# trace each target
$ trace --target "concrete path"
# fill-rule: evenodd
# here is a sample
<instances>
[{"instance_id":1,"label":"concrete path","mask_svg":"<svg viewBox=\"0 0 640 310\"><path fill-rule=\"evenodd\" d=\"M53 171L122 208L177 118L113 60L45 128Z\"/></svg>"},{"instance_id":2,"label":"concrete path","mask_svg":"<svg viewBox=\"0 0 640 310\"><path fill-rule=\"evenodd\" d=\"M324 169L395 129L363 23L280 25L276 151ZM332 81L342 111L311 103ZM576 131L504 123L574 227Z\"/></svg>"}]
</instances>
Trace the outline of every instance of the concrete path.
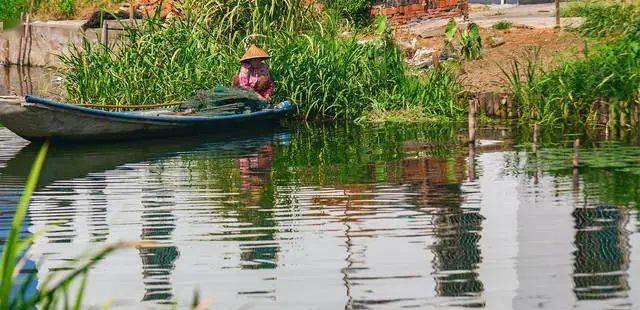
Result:
<instances>
[{"instance_id":1,"label":"concrete path","mask_svg":"<svg viewBox=\"0 0 640 310\"><path fill-rule=\"evenodd\" d=\"M518 5L472 5L470 15L470 21L475 23L482 27L488 28L496 24L501 21L506 21L510 22L514 25L540 29L551 28L555 27L555 6L552 2L548 4ZM407 30L423 37L438 36L442 34L442 29L448 21L447 19L432 19L419 21L407 24ZM581 23L581 18L561 18L561 27L576 27ZM457 18L457 22L461 22L463 18Z\"/></svg>"}]
</instances>

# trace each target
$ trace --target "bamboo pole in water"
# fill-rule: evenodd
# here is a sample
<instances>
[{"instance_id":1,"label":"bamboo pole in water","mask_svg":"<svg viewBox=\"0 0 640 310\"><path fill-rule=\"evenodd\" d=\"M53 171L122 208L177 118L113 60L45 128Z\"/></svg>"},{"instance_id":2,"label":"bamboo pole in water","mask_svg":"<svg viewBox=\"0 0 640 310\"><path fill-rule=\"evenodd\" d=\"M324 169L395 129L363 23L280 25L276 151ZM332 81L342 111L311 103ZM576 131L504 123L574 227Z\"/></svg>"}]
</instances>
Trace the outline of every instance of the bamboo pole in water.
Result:
<instances>
[{"instance_id":1,"label":"bamboo pole in water","mask_svg":"<svg viewBox=\"0 0 640 310\"><path fill-rule=\"evenodd\" d=\"M468 167L468 181L474 181L475 179L475 145L470 143L468 147L469 148L468 159L468 163L467 161Z\"/></svg>"},{"instance_id":2,"label":"bamboo pole in water","mask_svg":"<svg viewBox=\"0 0 640 310\"><path fill-rule=\"evenodd\" d=\"M536 122L534 122L533 129L532 148L532 152L535 157L537 154L537 149L538 131L538 123Z\"/></svg>"},{"instance_id":3,"label":"bamboo pole in water","mask_svg":"<svg viewBox=\"0 0 640 310\"><path fill-rule=\"evenodd\" d=\"M469 141L470 144L475 145L476 135L476 100L474 99L470 99L472 100L469 100L468 123L468 127Z\"/></svg>"},{"instance_id":4,"label":"bamboo pole in water","mask_svg":"<svg viewBox=\"0 0 640 310\"><path fill-rule=\"evenodd\" d=\"M578 168L579 166L579 155L580 139L576 139L574 142L573 147L573 160L572 164L574 169Z\"/></svg>"}]
</instances>

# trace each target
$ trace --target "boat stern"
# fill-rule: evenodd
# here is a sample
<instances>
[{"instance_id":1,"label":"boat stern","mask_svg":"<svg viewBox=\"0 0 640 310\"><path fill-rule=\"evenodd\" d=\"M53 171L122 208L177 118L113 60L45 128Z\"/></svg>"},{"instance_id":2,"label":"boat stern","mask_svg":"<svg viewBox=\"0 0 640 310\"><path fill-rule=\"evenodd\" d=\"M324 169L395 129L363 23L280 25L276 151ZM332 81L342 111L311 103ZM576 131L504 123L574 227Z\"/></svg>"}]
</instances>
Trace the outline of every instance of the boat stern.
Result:
<instances>
[{"instance_id":1,"label":"boat stern","mask_svg":"<svg viewBox=\"0 0 640 310\"><path fill-rule=\"evenodd\" d=\"M2 123L3 118L10 115L24 113L26 110L25 106L26 102L25 97L15 96L0 96L0 123Z\"/></svg>"}]
</instances>

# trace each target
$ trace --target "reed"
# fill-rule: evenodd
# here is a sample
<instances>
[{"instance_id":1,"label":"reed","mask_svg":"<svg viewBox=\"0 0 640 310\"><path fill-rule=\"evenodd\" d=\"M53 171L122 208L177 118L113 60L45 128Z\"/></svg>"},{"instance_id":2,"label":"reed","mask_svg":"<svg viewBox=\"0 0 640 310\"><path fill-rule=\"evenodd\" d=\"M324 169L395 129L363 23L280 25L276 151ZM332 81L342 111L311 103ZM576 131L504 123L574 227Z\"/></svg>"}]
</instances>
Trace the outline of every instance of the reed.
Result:
<instances>
[{"instance_id":1,"label":"reed","mask_svg":"<svg viewBox=\"0 0 640 310\"><path fill-rule=\"evenodd\" d=\"M384 37L364 43L358 40L358 31L332 10L319 11L302 0L264 1L222 0L188 3L183 17L165 22L147 18L139 27L127 29L125 39L113 48L87 43L63 56L65 85L70 101L78 103L107 104L149 104L182 100L192 96L198 89L208 89L220 84L228 85L239 68L238 58L249 44L254 43L263 47L273 56L269 63L276 83L275 100L290 98L298 105L300 115L307 119L363 119L375 109L419 108L426 113L455 118L465 111L454 102L457 82L452 70L444 70L425 77L411 76L405 66L402 55L389 37Z\"/></svg>"},{"instance_id":2,"label":"reed","mask_svg":"<svg viewBox=\"0 0 640 310\"><path fill-rule=\"evenodd\" d=\"M576 125L595 124L600 117L603 102L612 110L622 114L621 118L626 126L626 120L632 118L630 114L640 102L640 46L638 39L640 39L640 15L634 6L611 5L610 8L597 7L592 9L584 9L586 20L580 31L585 36L604 36L603 38L591 39L592 47L586 47L582 58L564 61L559 67L551 70L543 70L538 59L538 53L532 53L523 60L514 60L509 68L503 70L515 100L520 105L522 118L545 124L571 123ZM608 14L618 14L613 17L618 28L612 28L608 21L613 22Z\"/></svg>"}]
</instances>

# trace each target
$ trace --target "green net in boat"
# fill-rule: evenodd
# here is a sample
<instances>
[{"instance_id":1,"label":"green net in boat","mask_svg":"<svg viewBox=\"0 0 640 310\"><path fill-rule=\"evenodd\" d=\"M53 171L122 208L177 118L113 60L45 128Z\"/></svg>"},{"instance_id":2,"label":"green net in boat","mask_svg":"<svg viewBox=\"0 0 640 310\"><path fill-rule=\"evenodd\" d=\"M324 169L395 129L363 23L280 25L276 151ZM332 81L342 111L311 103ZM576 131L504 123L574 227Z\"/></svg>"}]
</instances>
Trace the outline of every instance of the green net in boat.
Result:
<instances>
[{"instance_id":1,"label":"green net in boat","mask_svg":"<svg viewBox=\"0 0 640 310\"><path fill-rule=\"evenodd\" d=\"M266 107L266 102L259 99L254 92L234 87L218 86L211 90L203 90L197 91L196 95L186 101L188 103L178 107L179 111L191 111L200 114L227 114L242 113L246 111L256 111Z\"/></svg>"}]
</instances>

